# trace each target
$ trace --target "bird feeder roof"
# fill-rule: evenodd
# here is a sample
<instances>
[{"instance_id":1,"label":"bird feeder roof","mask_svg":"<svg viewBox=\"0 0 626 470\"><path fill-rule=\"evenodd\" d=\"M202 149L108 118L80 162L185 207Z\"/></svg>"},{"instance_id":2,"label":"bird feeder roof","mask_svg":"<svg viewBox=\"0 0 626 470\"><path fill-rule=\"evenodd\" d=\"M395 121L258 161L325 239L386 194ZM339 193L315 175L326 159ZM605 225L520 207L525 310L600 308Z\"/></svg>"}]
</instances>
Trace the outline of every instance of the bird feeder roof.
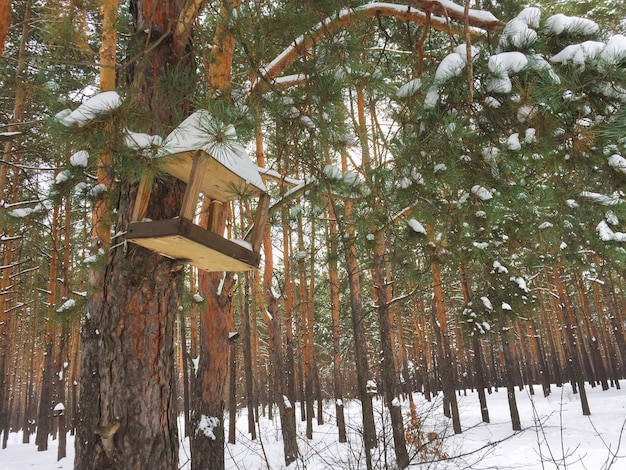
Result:
<instances>
[{"instance_id":1,"label":"bird feeder roof","mask_svg":"<svg viewBox=\"0 0 626 470\"><path fill-rule=\"evenodd\" d=\"M165 171L184 181L188 182L193 158L210 158L220 165L208 165L206 176L200 190L210 198L225 201L244 196L258 195L267 191L258 168L251 160L246 150L237 139L236 131L232 125L227 125L214 118L205 109L195 112L182 122L173 132L168 135L156 157L162 158Z\"/></svg>"}]
</instances>

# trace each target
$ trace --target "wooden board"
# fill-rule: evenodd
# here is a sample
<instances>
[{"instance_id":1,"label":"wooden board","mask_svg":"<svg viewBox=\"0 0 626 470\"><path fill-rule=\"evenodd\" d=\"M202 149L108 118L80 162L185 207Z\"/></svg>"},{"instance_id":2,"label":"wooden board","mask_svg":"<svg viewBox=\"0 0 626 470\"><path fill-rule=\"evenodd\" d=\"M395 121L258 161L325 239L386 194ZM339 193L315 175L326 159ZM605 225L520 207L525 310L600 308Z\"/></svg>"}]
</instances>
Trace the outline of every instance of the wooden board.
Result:
<instances>
[{"instance_id":1,"label":"wooden board","mask_svg":"<svg viewBox=\"0 0 626 470\"><path fill-rule=\"evenodd\" d=\"M205 158L208 160L205 172L200 177L201 181L199 191L209 198L223 202L238 199L242 197L258 196L261 191L254 186L243 181L241 177L231 171L206 153L200 151L198 158ZM187 183L189 182L192 171L193 161L195 152L185 152L162 158L162 169L173 176Z\"/></svg>"},{"instance_id":2,"label":"wooden board","mask_svg":"<svg viewBox=\"0 0 626 470\"><path fill-rule=\"evenodd\" d=\"M127 235L127 240L168 257L186 262L200 269L209 272L227 271L231 272L242 271L250 271L258 268L260 261L260 254L254 252L237 243L202 228L185 219L179 218L158 221L138 222L131 223Z\"/></svg>"}]
</instances>

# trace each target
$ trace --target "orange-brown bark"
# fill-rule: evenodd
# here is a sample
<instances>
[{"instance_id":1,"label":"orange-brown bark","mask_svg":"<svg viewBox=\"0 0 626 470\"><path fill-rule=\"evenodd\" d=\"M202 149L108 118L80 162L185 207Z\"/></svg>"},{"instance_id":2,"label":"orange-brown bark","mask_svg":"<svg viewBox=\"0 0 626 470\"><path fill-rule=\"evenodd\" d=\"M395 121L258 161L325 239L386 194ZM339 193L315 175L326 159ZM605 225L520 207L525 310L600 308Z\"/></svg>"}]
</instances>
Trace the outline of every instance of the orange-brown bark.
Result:
<instances>
[{"instance_id":1,"label":"orange-brown bark","mask_svg":"<svg viewBox=\"0 0 626 470\"><path fill-rule=\"evenodd\" d=\"M11 0L0 0L0 56L2 55L5 45L5 43L11 21Z\"/></svg>"}]
</instances>

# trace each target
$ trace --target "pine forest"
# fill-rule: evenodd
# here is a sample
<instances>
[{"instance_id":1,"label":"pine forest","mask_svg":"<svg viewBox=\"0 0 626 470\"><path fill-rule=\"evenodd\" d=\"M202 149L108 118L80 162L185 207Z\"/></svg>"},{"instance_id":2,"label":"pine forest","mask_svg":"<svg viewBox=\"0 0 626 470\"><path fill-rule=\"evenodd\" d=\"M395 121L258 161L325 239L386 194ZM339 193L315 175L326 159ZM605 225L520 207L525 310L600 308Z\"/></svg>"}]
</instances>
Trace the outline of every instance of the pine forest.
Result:
<instances>
[{"instance_id":1,"label":"pine forest","mask_svg":"<svg viewBox=\"0 0 626 470\"><path fill-rule=\"evenodd\" d=\"M619 389L626 373L626 6L619 0L517 2L513 0L293 0L0 0L0 429L3 449L13 431L47 451L51 435L58 439L58 459L65 457L67 435L75 436L74 469L179 469L179 438L189 438L190 469L224 470L238 412L247 410L249 439L256 440L260 417L277 418L285 467L297 469L302 446L296 428L303 422L307 440L331 413L338 442L346 442L345 403L357 403L362 421L360 437L364 452L355 468L412 468L438 455L439 436L423 429L413 396L439 401L453 434L463 433L457 399L469 390L478 393L483 422L489 422L489 394L500 388L507 394L512 432L521 429L516 393L551 395L566 383L579 395L582 415L593 413L590 388ZM383 403L387 425L383 433L375 422L374 403ZM377 458L383 445L390 453L384 464Z\"/></svg>"}]
</instances>

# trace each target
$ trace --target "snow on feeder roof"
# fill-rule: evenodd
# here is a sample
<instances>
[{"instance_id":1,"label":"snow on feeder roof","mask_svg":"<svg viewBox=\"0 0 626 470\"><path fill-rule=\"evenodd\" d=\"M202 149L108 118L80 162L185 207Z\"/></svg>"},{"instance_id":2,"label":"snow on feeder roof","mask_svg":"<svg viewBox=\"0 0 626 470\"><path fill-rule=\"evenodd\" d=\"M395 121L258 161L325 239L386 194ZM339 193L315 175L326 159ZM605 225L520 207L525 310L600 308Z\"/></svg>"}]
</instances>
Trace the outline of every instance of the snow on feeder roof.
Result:
<instances>
[{"instance_id":1,"label":"snow on feeder roof","mask_svg":"<svg viewBox=\"0 0 626 470\"><path fill-rule=\"evenodd\" d=\"M242 196L253 196L267 191L257 167L250 159L245 149L237 140L236 131L232 125L226 125L213 118L205 109L194 113L182 122L165 140L156 157L165 158L163 166L165 171L183 181L188 181L194 156L199 155L208 158L207 173L201 184L200 192L215 200L224 201L236 199Z\"/></svg>"}]
</instances>

